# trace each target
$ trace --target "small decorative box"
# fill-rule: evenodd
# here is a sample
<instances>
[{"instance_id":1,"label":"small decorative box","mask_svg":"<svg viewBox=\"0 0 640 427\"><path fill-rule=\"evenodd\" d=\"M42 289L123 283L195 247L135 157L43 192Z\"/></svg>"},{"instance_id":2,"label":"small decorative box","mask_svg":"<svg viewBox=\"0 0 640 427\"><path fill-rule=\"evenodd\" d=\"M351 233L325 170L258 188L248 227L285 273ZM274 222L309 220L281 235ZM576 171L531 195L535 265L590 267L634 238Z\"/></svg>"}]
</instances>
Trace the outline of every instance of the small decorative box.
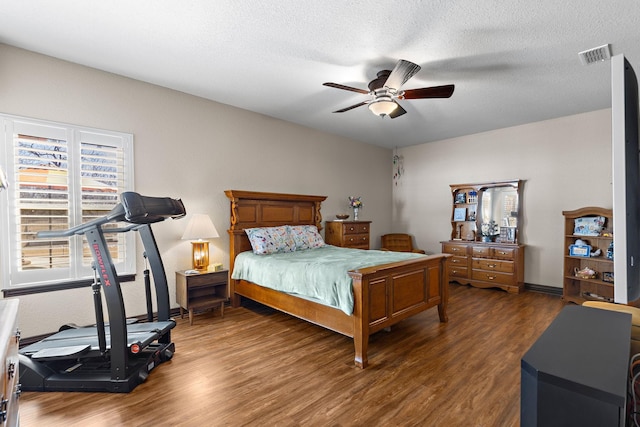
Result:
<instances>
[{"instance_id":1,"label":"small decorative box","mask_svg":"<svg viewBox=\"0 0 640 427\"><path fill-rule=\"evenodd\" d=\"M591 251L591 246L569 245L570 256L585 257L590 257Z\"/></svg>"}]
</instances>

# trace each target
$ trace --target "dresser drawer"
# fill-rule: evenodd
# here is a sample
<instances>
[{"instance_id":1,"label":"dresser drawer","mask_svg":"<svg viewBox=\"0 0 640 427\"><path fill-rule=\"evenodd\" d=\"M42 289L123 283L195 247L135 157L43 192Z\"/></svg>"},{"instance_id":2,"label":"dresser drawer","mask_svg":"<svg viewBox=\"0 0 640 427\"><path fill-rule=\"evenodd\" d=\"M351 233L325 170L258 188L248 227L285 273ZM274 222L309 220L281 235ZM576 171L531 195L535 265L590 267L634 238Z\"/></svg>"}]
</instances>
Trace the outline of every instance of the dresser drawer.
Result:
<instances>
[{"instance_id":1,"label":"dresser drawer","mask_svg":"<svg viewBox=\"0 0 640 427\"><path fill-rule=\"evenodd\" d=\"M515 285L515 278L513 274L503 273L492 271L472 270L472 279L485 282L491 282L502 285Z\"/></svg>"},{"instance_id":2,"label":"dresser drawer","mask_svg":"<svg viewBox=\"0 0 640 427\"><path fill-rule=\"evenodd\" d=\"M498 259L511 260L515 259L515 249L513 248L492 248L493 256L494 258Z\"/></svg>"},{"instance_id":3,"label":"dresser drawer","mask_svg":"<svg viewBox=\"0 0 640 427\"><path fill-rule=\"evenodd\" d=\"M485 246L474 246L472 249L472 256L476 258L491 258L509 260L513 260L515 257L515 249L509 248L497 247L497 248Z\"/></svg>"},{"instance_id":4,"label":"dresser drawer","mask_svg":"<svg viewBox=\"0 0 640 427\"><path fill-rule=\"evenodd\" d=\"M453 243L443 243L443 252L446 253L457 255L466 256L466 248L468 248L464 245L460 245Z\"/></svg>"},{"instance_id":5,"label":"dresser drawer","mask_svg":"<svg viewBox=\"0 0 640 427\"><path fill-rule=\"evenodd\" d=\"M475 270L482 270L495 271L507 273L514 273L514 266L513 262L507 261L502 261L493 259L477 258L472 258L472 268Z\"/></svg>"},{"instance_id":6,"label":"dresser drawer","mask_svg":"<svg viewBox=\"0 0 640 427\"><path fill-rule=\"evenodd\" d=\"M368 250L369 244L369 234L346 234L344 237L344 243L345 247L366 247Z\"/></svg>"},{"instance_id":7,"label":"dresser drawer","mask_svg":"<svg viewBox=\"0 0 640 427\"><path fill-rule=\"evenodd\" d=\"M487 246L475 246L473 247L472 248L472 256L476 258L490 258L491 254L492 248L491 248Z\"/></svg>"},{"instance_id":8,"label":"dresser drawer","mask_svg":"<svg viewBox=\"0 0 640 427\"><path fill-rule=\"evenodd\" d=\"M359 223L351 224L345 224L347 223L343 224L343 234L347 235L348 234L364 234L364 233L368 234L369 232L369 224L363 224Z\"/></svg>"},{"instance_id":9,"label":"dresser drawer","mask_svg":"<svg viewBox=\"0 0 640 427\"><path fill-rule=\"evenodd\" d=\"M447 265L450 277L461 277L465 278L468 277L467 258L459 256L453 256L447 260Z\"/></svg>"}]
</instances>

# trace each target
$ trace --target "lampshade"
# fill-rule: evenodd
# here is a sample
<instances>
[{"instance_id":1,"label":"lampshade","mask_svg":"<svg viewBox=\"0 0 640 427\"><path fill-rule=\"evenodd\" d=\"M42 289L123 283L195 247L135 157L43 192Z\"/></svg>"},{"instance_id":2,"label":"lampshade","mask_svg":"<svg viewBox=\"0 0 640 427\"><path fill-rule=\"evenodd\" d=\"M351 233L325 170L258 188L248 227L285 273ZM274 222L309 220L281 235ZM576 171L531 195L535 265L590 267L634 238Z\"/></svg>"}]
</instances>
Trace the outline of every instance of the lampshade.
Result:
<instances>
[{"instance_id":1,"label":"lampshade","mask_svg":"<svg viewBox=\"0 0 640 427\"><path fill-rule=\"evenodd\" d=\"M390 97L380 97L373 102L369 104L368 108L376 115L383 117L386 115L390 115L397 107L396 103L392 101Z\"/></svg>"},{"instance_id":2,"label":"lampshade","mask_svg":"<svg viewBox=\"0 0 640 427\"><path fill-rule=\"evenodd\" d=\"M205 214L194 214L190 220L182 237L183 240L200 240L219 237L219 235L209 216Z\"/></svg>"},{"instance_id":3,"label":"lampshade","mask_svg":"<svg viewBox=\"0 0 640 427\"><path fill-rule=\"evenodd\" d=\"M209 264L209 242L204 240L210 238L217 238L219 235L209 216L205 214L194 214L187 226L182 238L186 240L196 240L192 242L192 263L193 269L200 271L207 271Z\"/></svg>"}]
</instances>

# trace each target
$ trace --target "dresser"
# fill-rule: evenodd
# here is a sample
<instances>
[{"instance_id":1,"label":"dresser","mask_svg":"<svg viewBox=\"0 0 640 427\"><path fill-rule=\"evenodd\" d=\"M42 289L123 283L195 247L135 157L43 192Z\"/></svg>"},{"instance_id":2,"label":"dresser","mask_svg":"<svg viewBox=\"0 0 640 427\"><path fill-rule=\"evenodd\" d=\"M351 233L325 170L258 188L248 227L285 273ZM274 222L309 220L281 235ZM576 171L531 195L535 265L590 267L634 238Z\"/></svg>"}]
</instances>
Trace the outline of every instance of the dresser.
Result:
<instances>
[{"instance_id":1,"label":"dresser","mask_svg":"<svg viewBox=\"0 0 640 427\"><path fill-rule=\"evenodd\" d=\"M20 385L18 382L19 374L18 348L20 335L17 327L18 299L0 299L0 355L2 358L2 366L0 370L1 377L0 382L0 427L13 427L19 425L19 407Z\"/></svg>"},{"instance_id":2,"label":"dresser","mask_svg":"<svg viewBox=\"0 0 640 427\"><path fill-rule=\"evenodd\" d=\"M370 245L370 225L371 221L325 221L325 242L330 245L344 247L360 249L369 249Z\"/></svg>"},{"instance_id":3,"label":"dresser","mask_svg":"<svg viewBox=\"0 0 640 427\"><path fill-rule=\"evenodd\" d=\"M499 288L512 293L520 293L524 288L524 245L513 244L488 243L472 241L444 241L442 245L442 252L454 255L447 260L449 276L449 280L482 288Z\"/></svg>"}]
</instances>

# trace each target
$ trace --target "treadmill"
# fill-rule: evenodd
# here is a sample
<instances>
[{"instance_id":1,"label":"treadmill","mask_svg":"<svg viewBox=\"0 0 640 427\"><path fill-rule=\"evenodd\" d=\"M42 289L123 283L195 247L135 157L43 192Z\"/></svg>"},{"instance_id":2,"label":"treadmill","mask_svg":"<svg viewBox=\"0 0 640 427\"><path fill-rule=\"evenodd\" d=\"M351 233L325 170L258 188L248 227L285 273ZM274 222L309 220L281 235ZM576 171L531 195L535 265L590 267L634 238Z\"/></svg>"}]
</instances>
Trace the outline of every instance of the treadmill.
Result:
<instances>
[{"instance_id":1,"label":"treadmill","mask_svg":"<svg viewBox=\"0 0 640 427\"><path fill-rule=\"evenodd\" d=\"M169 293L165 271L150 224L170 218L175 219L183 217L186 213L181 200L177 199L142 196L134 192L123 192L121 196L121 202L105 216L67 230L38 232L38 237L54 237L84 235L92 254L96 276L94 287L94 298L96 313L96 325L87 327L65 329L42 340L19 350L21 388L25 391L78 391L101 392L129 392L145 380L155 366L171 359L175 351L175 345L171 341L170 331L176 324L170 317ZM136 232L140 235L153 277L156 297L157 320L138 323L127 322L120 284L106 243L105 232ZM104 323L100 290L104 293L108 315L108 324ZM123 228L103 228L104 224L122 222L129 224ZM148 320L152 320L150 294L147 293ZM148 271L145 271L145 283L149 286Z\"/></svg>"}]
</instances>

